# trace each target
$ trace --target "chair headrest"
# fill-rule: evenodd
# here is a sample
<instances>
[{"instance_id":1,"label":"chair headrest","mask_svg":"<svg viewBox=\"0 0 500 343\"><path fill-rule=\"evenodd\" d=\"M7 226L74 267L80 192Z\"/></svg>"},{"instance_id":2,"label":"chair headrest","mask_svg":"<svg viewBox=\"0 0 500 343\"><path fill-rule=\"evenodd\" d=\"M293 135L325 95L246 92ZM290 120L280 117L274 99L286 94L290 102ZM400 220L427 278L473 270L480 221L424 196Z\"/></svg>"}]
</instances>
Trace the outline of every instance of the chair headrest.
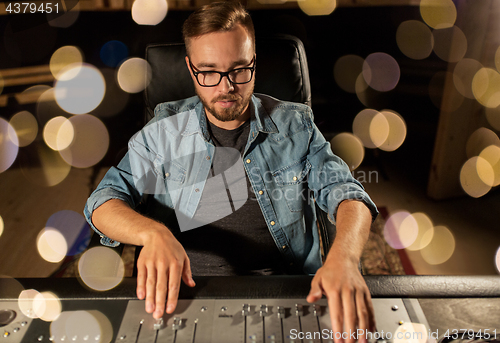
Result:
<instances>
[{"instance_id":1,"label":"chair headrest","mask_svg":"<svg viewBox=\"0 0 500 343\"><path fill-rule=\"evenodd\" d=\"M311 93L307 61L304 46L298 38L288 35L281 35L270 37L260 37L256 39L256 78L254 91L272 96L281 100L299 102L311 106ZM159 103L183 99L195 95L194 86L185 62L186 51L183 43L149 45L146 49L146 59L152 68L152 79L145 91L146 111L146 121L153 117L154 108Z\"/></svg>"}]
</instances>

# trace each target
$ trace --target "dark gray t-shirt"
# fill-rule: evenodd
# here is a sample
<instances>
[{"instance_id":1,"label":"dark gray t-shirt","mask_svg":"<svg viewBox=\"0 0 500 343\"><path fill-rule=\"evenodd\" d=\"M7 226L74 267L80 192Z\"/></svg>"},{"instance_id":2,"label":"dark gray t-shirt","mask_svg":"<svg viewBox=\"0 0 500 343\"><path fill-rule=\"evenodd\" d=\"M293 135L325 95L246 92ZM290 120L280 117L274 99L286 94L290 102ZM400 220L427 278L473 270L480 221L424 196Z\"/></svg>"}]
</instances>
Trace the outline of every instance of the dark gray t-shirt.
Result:
<instances>
[{"instance_id":1,"label":"dark gray t-shirt","mask_svg":"<svg viewBox=\"0 0 500 343\"><path fill-rule=\"evenodd\" d=\"M193 275L258 275L281 274L283 260L269 231L246 173L244 173L246 180L248 199L242 206L236 209L237 201L233 201L231 194L227 186L228 178L223 178L226 184L227 196L231 205L232 213L211 223L201 227L180 233L178 239L186 251L190 259ZM212 124L207 120L209 124L209 130L216 147L216 151L212 163L212 167L209 179L226 171L237 162L241 163L239 157L243 154L247 141L250 129L250 120L234 130L224 130ZM210 209L214 200L205 187L196 215ZM226 149L217 149L222 147L235 149L232 153Z\"/></svg>"}]
</instances>

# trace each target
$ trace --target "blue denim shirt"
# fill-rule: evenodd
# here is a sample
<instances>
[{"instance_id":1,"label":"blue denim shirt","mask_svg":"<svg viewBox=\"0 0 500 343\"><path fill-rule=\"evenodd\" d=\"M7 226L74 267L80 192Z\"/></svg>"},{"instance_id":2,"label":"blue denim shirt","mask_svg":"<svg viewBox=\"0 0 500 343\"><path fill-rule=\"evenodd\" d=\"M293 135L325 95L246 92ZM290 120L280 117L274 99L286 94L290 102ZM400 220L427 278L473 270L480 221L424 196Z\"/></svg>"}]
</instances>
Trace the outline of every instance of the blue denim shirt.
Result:
<instances>
[{"instance_id":1,"label":"blue denim shirt","mask_svg":"<svg viewBox=\"0 0 500 343\"><path fill-rule=\"evenodd\" d=\"M354 199L365 202L375 219L377 212L376 207L357 180L353 178L347 165L338 157L332 153L330 146L313 122L312 110L306 105L281 101L262 94L253 94L250 105L252 111L249 135L242 161L270 232L286 263L312 275L322 264L314 201L327 213L330 220L335 223L337 207L343 200ZM155 109L155 118L130 140L128 152L117 167L112 167L89 198L84 210L85 217L91 226L101 237L101 244L116 247L119 243L103 235L91 222L92 212L109 199L121 199L134 208L146 207L148 216L164 222L172 231L177 229L194 217L209 174L215 147L209 135L203 106L198 97L192 97L184 100L159 104Z\"/></svg>"}]
</instances>

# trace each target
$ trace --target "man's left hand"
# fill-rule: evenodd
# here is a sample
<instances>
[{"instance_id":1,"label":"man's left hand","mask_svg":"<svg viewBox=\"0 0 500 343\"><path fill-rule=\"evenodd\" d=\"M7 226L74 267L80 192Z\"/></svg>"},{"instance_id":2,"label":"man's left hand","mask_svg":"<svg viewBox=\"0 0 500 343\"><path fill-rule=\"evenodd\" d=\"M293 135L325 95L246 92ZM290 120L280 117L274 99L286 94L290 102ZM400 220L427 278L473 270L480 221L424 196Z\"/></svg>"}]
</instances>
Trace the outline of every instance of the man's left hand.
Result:
<instances>
[{"instance_id":1,"label":"man's left hand","mask_svg":"<svg viewBox=\"0 0 500 343\"><path fill-rule=\"evenodd\" d=\"M327 296L333 332L336 343L354 343L357 339L360 342L366 342L366 334L367 330L375 332L375 322L374 313L369 290L360 272L356 263L345 259L339 258L337 259L328 259L323 266L317 272L311 283L311 289L306 301L311 303L315 302L321 298L323 294ZM357 335L359 329L360 335ZM340 337L341 333L344 338Z\"/></svg>"}]
</instances>

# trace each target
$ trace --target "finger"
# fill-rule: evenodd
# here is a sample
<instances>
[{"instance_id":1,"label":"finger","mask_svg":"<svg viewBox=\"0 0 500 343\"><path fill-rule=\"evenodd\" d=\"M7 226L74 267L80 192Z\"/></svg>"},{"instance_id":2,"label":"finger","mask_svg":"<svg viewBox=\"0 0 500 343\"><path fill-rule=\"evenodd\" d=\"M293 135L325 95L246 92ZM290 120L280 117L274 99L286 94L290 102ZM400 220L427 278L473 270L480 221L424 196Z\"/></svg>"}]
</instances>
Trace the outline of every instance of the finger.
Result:
<instances>
[{"instance_id":1,"label":"finger","mask_svg":"<svg viewBox=\"0 0 500 343\"><path fill-rule=\"evenodd\" d=\"M138 263L137 270L138 268L137 275L137 288L136 293L137 291L137 296L140 300L144 299L145 295L145 291L146 277L147 276L146 269L144 265L139 265Z\"/></svg>"},{"instance_id":2,"label":"finger","mask_svg":"<svg viewBox=\"0 0 500 343\"><path fill-rule=\"evenodd\" d=\"M344 330L347 336L346 343L354 343L355 339L356 330L357 322L357 317L355 299L355 290L351 288L347 288L342 291L342 301L344 320Z\"/></svg>"},{"instance_id":3,"label":"finger","mask_svg":"<svg viewBox=\"0 0 500 343\"><path fill-rule=\"evenodd\" d=\"M155 299L156 297L155 311L153 315L154 318L158 319L162 317L165 310L165 305L167 290L167 272L165 268L159 267L157 271L156 294Z\"/></svg>"},{"instance_id":4,"label":"finger","mask_svg":"<svg viewBox=\"0 0 500 343\"><path fill-rule=\"evenodd\" d=\"M182 273L182 265L177 261L176 261L170 265L169 273L168 288L168 292L167 307L166 312L170 314L174 311L176 306L179 292L180 284Z\"/></svg>"},{"instance_id":5,"label":"finger","mask_svg":"<svg viewBox=\"0 0 500 343\"><path fill-rule=\"evenodd\" d=\"M368 291L364 294L365 298L365 304L367 305L368 317L368 327L371 332L375 333L377 330L376 326L375 313L373 306L371 295L369 291Z\"/></svg>"},{"instance_id":6,"label":"finger","mask_svg":"<svg viewBox=\"0 0 500 343\"><path fill-rule=\"evenodd\" d=\"M365 292L359 290L356 294L356 306L358 321L358 329L357 334L358 332L357 338L360 343L366 343L366 332L369 328L369 316L368 307L366 303L367 298L365 296Z\"/></svg>"},{"instance_id":7,"label":"finger","mask_svg":"<svg viewBox=\"0 0 500 343\"><path fill-rule=\"evenodd\" d=\"M334 336L335 343L343 343L343 337L342 339L343 329L343 310L339 292L333 292L328 295L328 302L331 321L332 325L332 329Z\"/></svg>"},{"instance_id":8,"label":"finger","mask_svg":"<svg viewBox=\"0 0 500 343\"><path fill-rule=\"evenodd\" d=\"M154 311L155 307L155 301L156 279L156 268L153 266L151 266L147 268L146 290L146 311L147 313L151 313Z\"/></svg>"},{"instance_id":9,"label":"finger","mask_svg":"<svg viewBox=\"0 0 500 343\"><path fill-rule=\"evenodd\" d=\"M190 261L188 257L186 255L186 258L184 262L184 266L182 276L183 281L188 285L188 286L193 287L196 285L192 277L192 273L190 265Z\"/></svg>"},{"instance_id":10,"label":"finger","mask_svg":"<svg viewBox=\"0 0 500 343\"><path fill-rule=\"evenodd\" d=\"M306 299L309 303L313 303L317 301L322 298L323 292L319 282L315 281L314 277L311 283L311 288L309 293Z\"/></svg>"}]
</instances>

